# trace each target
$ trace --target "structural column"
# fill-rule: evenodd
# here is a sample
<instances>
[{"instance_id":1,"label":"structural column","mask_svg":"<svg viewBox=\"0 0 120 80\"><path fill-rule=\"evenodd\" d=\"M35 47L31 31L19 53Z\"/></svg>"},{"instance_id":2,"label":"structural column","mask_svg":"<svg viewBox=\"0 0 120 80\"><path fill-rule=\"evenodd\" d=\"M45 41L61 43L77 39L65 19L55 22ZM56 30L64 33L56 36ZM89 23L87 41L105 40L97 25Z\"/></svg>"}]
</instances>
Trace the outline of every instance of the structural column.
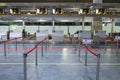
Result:
<instances>
[{"instance_id":1,"label":"structural column","mask_svg":"<svg viewBox=\"0 0 120 80\"><path fill-rule=\"evenodd\" d=\"M25 29L25 21L23 19L23 29Z\"/></svg>"},{"instance_id":2,"label":"structural column","mask_svg":"<svg viewBox=\"0 0 120 80\"><path fill-rule=\"evenodd\" d=\"M102 3L102 0L93 0L93 3Z\"/></svg>"},{"instance_id":3,"label":"structural column","mask_svg":"<svg viewBox=\"0 0 120 80\"><path fill-rule=\"evenodd\" d=\"M82 17L82 29L83 31L85 27L84 24L85 20L84 22L84 17Z\"/></svg>"},{"instance_id":4,"label":"structural column","mask_svg":"<svg viewBox=\"0 0 120 80\"><path fill-rule=\"evenodd\" d=\"M102 17L94 17L93 19L92 26L92 30L91 28L92 31L97 30L102 30Z\"/></svg>"},{"instance_id":5,"label":"structural column","mask_svg":"<svg viewBox=\"0 0 120 80\"><path fill-rule=\"evenodd\" d=\"M113 29L114 23L114 19L111 19L111 34L110 32L111 35L109 36L113 36L112 34L114 31L114 27Z\"/></svg>"},{"instance_id":6,"label":"structural column","mask_svg":"<svg viewBox=\"0 0 120 80\"><path fill-rule=\"evenodd\" d=\"M40 26L38 24L38 30L40 30Z\"/></svg>"},{"instance_id":7,"label":"structural column","mask_svg":"<svg viewBox=\"0 0 120 80\"><path fill-rule=\"evenodd\" d=\"M93 31L96 30L102 30L102 17L95 17L97 16L93 17L93 21L91 30ZM102 0L93 0L93 3L101 3L102 5ZM100 5L99 8L101 7Z\"/></svg>"}]
</instances>

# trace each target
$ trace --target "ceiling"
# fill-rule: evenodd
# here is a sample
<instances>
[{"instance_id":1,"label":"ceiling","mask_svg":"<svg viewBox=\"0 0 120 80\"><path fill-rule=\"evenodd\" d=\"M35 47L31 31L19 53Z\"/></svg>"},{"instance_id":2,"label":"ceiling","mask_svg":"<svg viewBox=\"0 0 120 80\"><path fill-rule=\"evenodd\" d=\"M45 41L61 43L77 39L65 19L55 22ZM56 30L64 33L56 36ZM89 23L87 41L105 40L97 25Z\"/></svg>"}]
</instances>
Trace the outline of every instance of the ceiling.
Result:
<instances>
[{"instance_id":1,"label":"ceiling","mask_svg":"<svg viewBox=\"0 0 120 80\"><path fill-rule=\"evenodd\" d=\"M92 0L0 0L0 2L74 2L87 3L92 3L94 1ZM120 3L120 0L102 0L103 3Z\"/></svg>"},{"instance_id":2,"label":"ceiling","mask_svg":"<svg viewBox=\"0 0 120 80\"><path fill-rule=\"evenodd\" d=\"M120 3L105 3L101 4L95 3L0 3L0 7L3 8L5 8L5 11L8 12L9 12L9 9L12 8L20 8L22 10L36 10L38 8L48 8L48 10L49 14L47 15L12 15L8 14L4 15L0 15L0 20L3 21L11 21L18 20L16 21L20 20L19 21L25 20L23 21L53 21L53 20L57 21L76 22L82 21L83 17L85 21L92 21L93 19L93 17L103 17L103 20L108 19L115 18L119 18L120 16L120 15L94 15L96 14L86 15L71 14L65 15L54 15L50 13L52 13L52 9L55 8L62 8L63 10L74 11L78 11L82 8L89 8L94 11L94 9L99 8L106 8L106 10L111 11L119 11L120 9Z\"/></svg>"}]
</instances>

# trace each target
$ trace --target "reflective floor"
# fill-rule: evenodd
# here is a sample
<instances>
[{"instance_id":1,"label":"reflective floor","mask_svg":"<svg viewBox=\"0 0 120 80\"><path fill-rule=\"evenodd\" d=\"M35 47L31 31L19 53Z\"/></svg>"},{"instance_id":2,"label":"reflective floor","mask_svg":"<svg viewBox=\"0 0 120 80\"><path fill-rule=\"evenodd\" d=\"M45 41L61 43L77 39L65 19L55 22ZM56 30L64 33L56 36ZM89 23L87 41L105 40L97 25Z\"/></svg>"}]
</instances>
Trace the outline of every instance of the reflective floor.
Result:
<instances>
[{"instance_id":1,"label":"reflective floor","mask_svg":"<svg viewBox=\"0 0 120 80\"><path fill-rule=\"evenodd\" d=\"M41 50L41 46L38 47L38 64L36 67L35 62L35 55L36 51L35 50L27 56L27 80L96 80L96 64L97 60L95 56L91 55L88 51L88 64L87 66L83 65L85 64L85 51L84 47L81 46L80 49L80 57L79 55L78 48L76 51L73 47L72 44L49 44L49 47L48 45L46 50L44 45L43 56L42 55ZM16 49L16 45L13 43L9 43L6 47L6 56L4 56L4 45L0 43L0 80L24 80L23 77L23 54L30 50L36 44L30 43L32 44L24 44L24 47L22 43L17 44L17 51ZM99 80L117 80L120 78L119 73L120 75L120 53L118 48L118 53L116 52L117 50L116 48L111 48L107 47L106 51L103 44L103 46L102 47L98 47L96 48L90 47L94 52L101 55L100 73Z\"/></svg>"}]
</instances>

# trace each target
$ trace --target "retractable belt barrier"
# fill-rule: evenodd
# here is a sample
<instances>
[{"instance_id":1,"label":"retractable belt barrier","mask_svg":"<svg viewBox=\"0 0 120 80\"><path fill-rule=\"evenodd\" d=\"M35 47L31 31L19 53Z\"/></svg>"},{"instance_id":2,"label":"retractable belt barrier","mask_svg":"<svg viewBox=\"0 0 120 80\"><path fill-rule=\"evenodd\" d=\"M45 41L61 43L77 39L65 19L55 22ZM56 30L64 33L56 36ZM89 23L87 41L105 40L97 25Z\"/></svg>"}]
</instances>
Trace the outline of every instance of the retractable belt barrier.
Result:
<instances>
[{"instance_id":1,"label":"retractable belt barrier","mask_svg":"<svg viewBox=\"0 0 120 80\"><path fill-rule=\"evenodd\" d=\"M88 51L95 57L97 58L97 62L96 73L96 80L99 80L99 76L100 64L100 54L98 54L94 52L89 48L87 48L89 47L85 44L80 43L80 45L84 46L85 50L86 48L85 55L85 66L87 66L87 59ZM80 51L79 50L79 52L80 52ZM80 54L79 53L79 55L80 55Z\"/></svg>"},{"instance_id":2,"label":"retractable belt barrier","mask_svg":"<svg viewBox=\"0 0 120 80\"><path fill-rule=\"evenodd\" d=\"M35 64L37 67L38 63L38 56L37 49L40 44L41 44L42 48L41 46L42 50L41 48L42 55L43 57L43 44L46 40L47 41L48 38L44 38L43 40L39 42L31 49L27 52L23 54L23 66L24 70L23 68L24 72L24 80L27 80L27 59L26 59L29 54L34 50L36 49L35 58Z\"/></svg>"},{"instance_id":3,"label":"retractable belt barrier","mask_svg":"<svg viewBox=\"0 0 120 80\"><path fill-rule=\"evenodd\" d=\"M17 49L17 39L19 39L23 37L18 37L16 38L10 39L5 41L1 41L0 44L4 43L4 56L6 56L6 43L9 42L13 41L14 39L16 41L15 45L16 51Z\"/></svg>"},{"instance_id":4,"label":"retractable belt barrier","mask_svg":"<svg viewBox=\"0 0 120 80\"><path fill-rule=\"evenodd\" d=\"M108 39L110 43L111 42L115 44L116 44L116 48L117 48L116 54L118 55L119 44L120 44L119 40L113 41L115 40L105 38L99 37L98 38L105 40L105 51L106 49L107 41Z\"/></svg>"},{"instance_id":5,"label":"retractable belt barrier","mask_svg":"<svg viewBox=\"0 0 120 80\"><path fill-rule=\"evenodd\" d=\"M109 42L116 43L120 44L120 42L117 41L119 40L113 41L115 40L105 38L99 37L98 38L108 41L106 40L109 40Z\"/></svg>"}]
</instances>

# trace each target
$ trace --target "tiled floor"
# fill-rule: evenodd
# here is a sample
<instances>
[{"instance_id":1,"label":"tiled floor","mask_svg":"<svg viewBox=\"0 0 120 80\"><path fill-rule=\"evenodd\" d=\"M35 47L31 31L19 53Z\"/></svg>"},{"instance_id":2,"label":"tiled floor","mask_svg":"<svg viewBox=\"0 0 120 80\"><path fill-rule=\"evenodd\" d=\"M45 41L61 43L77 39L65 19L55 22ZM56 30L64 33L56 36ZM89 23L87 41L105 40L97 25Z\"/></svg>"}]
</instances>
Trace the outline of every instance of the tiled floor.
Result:
<instances>
[{"instance_id":1,"label":"tiled floor","mask_svg":"<svg viewBox=\"0 0 120 80\"><path fill-rule=\"evenodd\" d=\"M41 47L38 48L38 66L35 66L35 51L32 52L27 58L27 80L96 80L96 57L88 53L88 66L84 66L85 58L85 50L82 46L80 49L81 57L78 56L78 50L74 50L73 46L70 44L50 44L46 51L45 49L44 51L44 55L42 57L41 54ZM26 44L25 43L24 48L22 44L18 44L18 49L16 52L15 48L15 44L7 44L7 55L5 58L4 53L3 46L4 45L0 44L0 80L23 80L23 53L25 53L36 44ZM107 48L107 50L106 52L104 48L92 48L93 51L97 53L101 54L101 58L100 75L100 79L98 80L119 80L120 78L119 73L120 75L120 54L118 55L116 55L116 51L115 47L114 49ZM118 53L120 53L119 51Z\"/></svg>"}]
</instances>

